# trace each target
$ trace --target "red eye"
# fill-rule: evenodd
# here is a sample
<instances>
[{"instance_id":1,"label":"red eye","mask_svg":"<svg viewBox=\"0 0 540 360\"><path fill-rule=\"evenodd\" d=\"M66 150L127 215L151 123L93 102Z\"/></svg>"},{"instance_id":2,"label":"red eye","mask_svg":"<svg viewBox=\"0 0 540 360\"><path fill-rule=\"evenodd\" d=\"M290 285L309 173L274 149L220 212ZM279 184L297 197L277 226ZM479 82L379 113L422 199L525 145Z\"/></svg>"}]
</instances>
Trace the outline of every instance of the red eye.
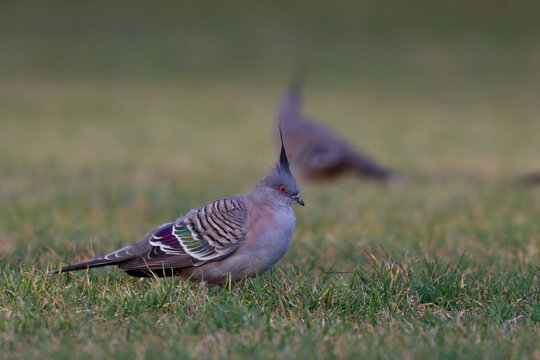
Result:
<instances>
[{"instance_id":1,"label":"red eye","mask_svg":"<svg viewBox=\"0 0 540 360\"><path fill-rule=\"evenodd\" d=\"M278 190L281 192L286 194L287 192L287 190L285 186L281 185L279 187L278 185Z\"/></svg>"}]
</instances>

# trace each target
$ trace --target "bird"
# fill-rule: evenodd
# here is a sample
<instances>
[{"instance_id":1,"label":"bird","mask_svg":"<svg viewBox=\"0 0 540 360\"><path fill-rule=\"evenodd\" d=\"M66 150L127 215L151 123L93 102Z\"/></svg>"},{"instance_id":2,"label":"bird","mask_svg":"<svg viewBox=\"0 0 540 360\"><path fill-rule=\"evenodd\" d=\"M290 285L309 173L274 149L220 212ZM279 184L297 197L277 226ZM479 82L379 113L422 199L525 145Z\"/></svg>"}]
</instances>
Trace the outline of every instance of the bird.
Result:
<instances>
[{"instance_id":1,"label":"bird","mask_svg":"<svg viewBox=\"0 0 540 360\"><path fill-rule=\"evenodd\" d=\"M229 281L237 282L246 277L252 277L265 272L279 262L289 248L295 226L296 218L292 206L295 202L304 207L304 202L299 195L299 187L291 171L283 142L282 142L279 160L269 174L259 181L249 193L235 195L214 201L197 209L193 209L173 222L168 222L153 229L140 241L97 258L74 265L66 266L51 272L55 274L113 265L123 270L129 275L137 277L151 277L178 276L196 282L203 282L211 284L222 284Z\"/></svg>"},{"instance_id":2,"label":"bird","mask_svg":"<svg viewBox=\"0 0 540 360\"><path fill-rule=\"evenodd\" d=\"M363 178L388 182L393 182L401 177L395 172L380 165L372 159L354 148L344 139L327 127L305 116L302 112L301 104L302 90L301 81L295 79L289 87L279 105L277 120L281 127L284 143L287 148L291 165L297 174L306 180L313 180L330 179L344 173L354 173Z\"/></svg>"},{"instance_id":3,"label":"bird","mask_svg":"<svg viewBox=\"0 0 540 360\"><path fill-rule=\"evenodd\" d=\"M519 178L519 182L523 185L532 186L540 185L540 171L536 171L528 174Z\"/></svg>"}]
</instances>

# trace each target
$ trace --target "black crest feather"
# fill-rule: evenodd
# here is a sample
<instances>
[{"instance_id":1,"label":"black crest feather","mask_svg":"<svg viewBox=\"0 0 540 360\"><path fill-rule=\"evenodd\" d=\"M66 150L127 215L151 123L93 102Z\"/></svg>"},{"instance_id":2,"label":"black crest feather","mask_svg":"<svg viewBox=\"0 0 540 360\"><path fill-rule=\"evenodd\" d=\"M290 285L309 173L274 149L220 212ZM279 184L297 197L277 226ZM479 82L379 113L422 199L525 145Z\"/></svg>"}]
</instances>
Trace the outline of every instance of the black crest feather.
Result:
<instances>
[{"instance_id":1,"label":"black crest feather","mask_svg":"<svg viewBox=\"0 0 540 360\"><path fill-rule=\"evenodd\" d=\"M278 166L280 170L285 171L290 173L290 169L289 164L284 145L282 132L281 127L281 123L279 126L279 131L281 143L281 147L280 158Z\"/></svg>"}]
</instances>

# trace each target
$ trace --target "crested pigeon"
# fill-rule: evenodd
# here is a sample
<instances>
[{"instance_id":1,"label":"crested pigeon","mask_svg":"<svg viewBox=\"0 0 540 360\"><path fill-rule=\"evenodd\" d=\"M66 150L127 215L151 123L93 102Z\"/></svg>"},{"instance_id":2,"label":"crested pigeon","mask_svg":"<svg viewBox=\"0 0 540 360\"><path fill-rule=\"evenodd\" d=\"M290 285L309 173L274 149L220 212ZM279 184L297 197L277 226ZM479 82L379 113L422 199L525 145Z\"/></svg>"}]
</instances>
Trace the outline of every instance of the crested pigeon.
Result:
<instances>
[{"instance_id":1,"label":"crested pigeon","mask_svg":"<svg viewBox=\"0 0 540 360\"><path fill-rule=\"evenodd\" d=\"M263 273L277 263L288 250L295 226L295 215L292 209L292 203L305 204L299 195L299 187L290 170L284 146L282 141L280 158L273 170L254 187L251 192L217 200L197 209L193 209L173 222L166 223L153 229L140 241L100 257L78 264L64 267L51 273L58 273L112 265L116 265L132 276L143 277L176 275L193 281L219 284L230 280L234 282Z\"/></svg>"},{"instance_id":2,"label":"crested pigeon","mask_svg":"<svg viewBox=\"0 0 540 360\"><path fill-rule=\"evenodd\" d=\"M288 150L291 165L296 172L305 179L319 179L330 178L346 172L354 173L366 178L385 181L394 180L398 178L394 172L379 165L375 161L360 153L330 129L304 116L301 110L301 88L297 81L289 87L279 106L278 119L283 135L283 140Z\"/></svg>"},{"instance_id":3,"label":"crested pigeon","mask_svg":"<svg viewBox=\"0 0 540 360\"><path fill-rule=\"evenodd\" d=\"M540 171L535 172L531 173L530 173L524 176L520 179L520 182L526 185L534 186L536 185L540 185Z\"/></svg>"}]
</instances>

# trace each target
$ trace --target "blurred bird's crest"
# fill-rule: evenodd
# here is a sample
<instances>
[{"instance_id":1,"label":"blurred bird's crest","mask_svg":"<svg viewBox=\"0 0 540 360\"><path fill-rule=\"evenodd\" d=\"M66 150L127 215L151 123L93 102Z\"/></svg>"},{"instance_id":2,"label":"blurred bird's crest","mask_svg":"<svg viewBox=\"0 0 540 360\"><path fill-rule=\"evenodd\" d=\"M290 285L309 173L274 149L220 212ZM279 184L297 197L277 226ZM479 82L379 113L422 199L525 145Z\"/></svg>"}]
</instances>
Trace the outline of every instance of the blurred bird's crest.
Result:
<instances>
[{"instance_id":1,"label":"blurred bird's crest","mask_svg":"<svg viewBox=\"0 0 540 360\"><path fill-rule=\"evenodd\" d=\"M299 68L293 75L293 76L287 91L284 96L280 106L280 114L286 115L287 114L294 115L298 115L301 109L302 95L302 91L306 76L307 76L307 69L305 66Z\"/></svg>"}]
</instances>

